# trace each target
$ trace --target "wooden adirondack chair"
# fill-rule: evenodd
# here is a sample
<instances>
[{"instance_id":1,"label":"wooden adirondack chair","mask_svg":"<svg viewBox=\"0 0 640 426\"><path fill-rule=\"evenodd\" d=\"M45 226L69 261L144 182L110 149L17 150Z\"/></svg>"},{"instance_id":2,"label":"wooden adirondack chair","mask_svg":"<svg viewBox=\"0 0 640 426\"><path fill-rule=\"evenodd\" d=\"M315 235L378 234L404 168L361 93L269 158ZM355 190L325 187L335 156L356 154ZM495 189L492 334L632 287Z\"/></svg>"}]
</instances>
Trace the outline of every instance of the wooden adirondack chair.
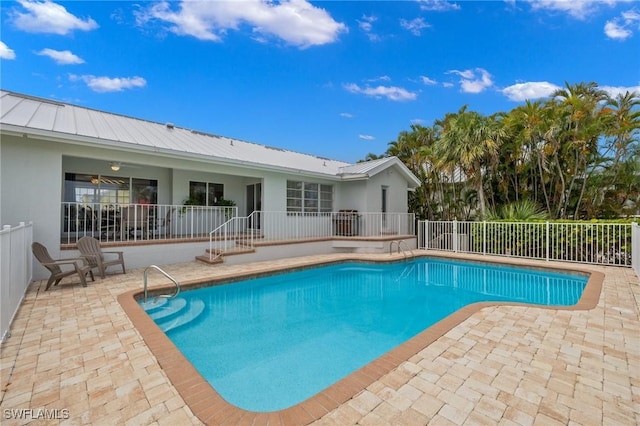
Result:
<instances>
[{"instance_id":1,"label":"wooden adirondack chair","mask_svg":"<svg viewBox=\"0 0 640 426\"><path fill-rule=\"evenodd\" d=\"M32 242L32 251L37 260L46 268L48 269L51 275L45 287L45 291L49 289L52 284L57 285L63 278L74 275L78 276L83 287L87 287L86 275L90 274L91 280L96 281L90 266L85 260L80 258L72 259L53 259L48 252L47 248L43 245L37 242ZM60 267L63 265L73 265L73 269L64 270Z\"/></svg>"},{"instance_id":2,"label":"wooden adirondack chair","mask_svg":"<svg viewBox=\"0 0 640 426\"><path fill-rule=\"evenodd\" d=\"M77 241L77 247L84 259L86 259L91 268L98 268L100 274L102 278L105 278L105 272L107 267L114 265L121 265L123 273L126 273L124 260L122 251L102 251L99 240L89 236L84 236ZM111 259L106 259L108 254Z\"/></svg>"}]
</instances>

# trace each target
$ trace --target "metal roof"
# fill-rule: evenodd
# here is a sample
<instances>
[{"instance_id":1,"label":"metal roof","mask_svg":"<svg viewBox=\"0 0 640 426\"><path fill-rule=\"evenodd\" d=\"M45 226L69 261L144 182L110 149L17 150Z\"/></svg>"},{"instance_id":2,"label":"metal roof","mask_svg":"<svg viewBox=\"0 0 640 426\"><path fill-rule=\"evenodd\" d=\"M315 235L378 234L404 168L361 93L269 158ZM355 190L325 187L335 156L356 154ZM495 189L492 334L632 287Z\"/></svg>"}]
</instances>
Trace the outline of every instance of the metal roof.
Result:
<instances>
[{"instance_id":1,"label":"metal roof","mask_svg":"<svg viewBox=\"0 0 640 426\"><path fill-rule=\"evenodd\" d=\"M363 167L369 163L376 163L380 160L352 165L348 163L211 134L189 129L178 127L170 123L163 124L30 96L8 91L0 90L0 130L5 133L29 134L45 138L61 139L89 145L98 145L167 154L178 157L186 157L220 163L233 164L243 167L254 167L283 170L324 175L329 178L343 178L349 175L358 175Z\"/></svg>"},{"instance_id":2,"label":"metal roof","mask_svg":"<svg viewBox=\"0 0 640 426\"><path fill-rule=\"evenodd\" d=\"M410 183L414 184L409 187L416 187L420 185L420 181L415 176L397 157L386 157L379 159L358 163L351 165L345 166L340 169L340 175L346 179L369 178L393 166L399 168L401 172Z\"/></svg>"}]
</instances>

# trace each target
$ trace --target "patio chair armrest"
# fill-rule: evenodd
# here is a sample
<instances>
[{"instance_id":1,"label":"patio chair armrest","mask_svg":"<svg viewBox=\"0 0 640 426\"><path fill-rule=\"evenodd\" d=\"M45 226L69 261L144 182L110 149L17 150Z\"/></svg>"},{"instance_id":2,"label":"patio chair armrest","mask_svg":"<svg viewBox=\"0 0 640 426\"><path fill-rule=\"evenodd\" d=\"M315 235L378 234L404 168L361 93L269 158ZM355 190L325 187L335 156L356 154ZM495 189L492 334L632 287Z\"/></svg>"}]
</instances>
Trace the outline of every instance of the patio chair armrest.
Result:
<instances>
[{"instance_id":1,"label":"patio chair armrest","mask_svg":"<svg viewBox=\"0 0 640 426\"><path fill-rule=\"evenodd\" d=\"M83 264L85 264L86 260L81 258L71 258L69 259L63 259L55 260L52 262L42 263L43 266L56 265L63 265L67 264L71 265L78 266L78 261L82 261Z\"/></svg>"},{"instance_id":2,"label":"patio chair armrest","mask_svg":"<svg viewBox=\"0 0 640 426\"><path fill-rule=\"evenodd\" d=\"M102 257L104 261L107 257L111 259L116 259L115 255L119 261L123 261L124 259L123 255L124 251L102 251Z\"/></svg>"},{"instance_id":3,"label":"patio chair armrest","mask_svg":"<svg viewBox=\"0 0 640 426\"><path fill-rule=\"evenodd\" d=\"M58 259L61 261L78 261L78 260L82 262L82 265L89 266L89 261L83 256L81 256L76 258Z\"/></svg>"}]
</instances>

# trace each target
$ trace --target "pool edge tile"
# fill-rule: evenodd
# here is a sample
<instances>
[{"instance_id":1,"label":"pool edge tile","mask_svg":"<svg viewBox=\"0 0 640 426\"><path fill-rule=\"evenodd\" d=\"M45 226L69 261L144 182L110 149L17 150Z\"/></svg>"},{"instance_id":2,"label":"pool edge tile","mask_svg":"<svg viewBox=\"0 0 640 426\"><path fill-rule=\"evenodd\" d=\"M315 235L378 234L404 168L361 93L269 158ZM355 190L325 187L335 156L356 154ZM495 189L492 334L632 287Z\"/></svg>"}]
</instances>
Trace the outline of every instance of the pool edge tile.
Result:
<instances>
[{"instance_id":1,"label":"pool edge tile","mask_svg":"<svg viewBox=\"0 0 640 426\"><path fill-rule=\"evenodd\" d=\"M494 258L487 260L474 256L451 255L447 253L438 253L432 256L428 253L415 257L433 257L494 264L583 273L589 276L586 286L578 303L572 306L555 307L527 304L485 302L469 305L444 318L412 338L305 401L283 410L265 413L257 413L239 408L227 402L197 371L138 304L136 300L143 290L132 290L118 295L117 300L175 388L185 401L194 415L206 424L248 424L266 420L267 424L288 424L293 421L297 424L307 424L315 421L354 397L385 375L396 369L426 347L483 308L505 305L561 310L588 310L596 308L600 302L604 273L586 268L582 265L557 265L541 266L537 263L511 259L499 261ZM379 262L380 257L361 255L357 256L336 256L335 260L325 260L315 263L307 261L284 268L279 266L237 275L232 278L261 275L293 268L297 269L355 260ZM318 406L324 407L325 413Z\"/></svg>"}]
</instances>

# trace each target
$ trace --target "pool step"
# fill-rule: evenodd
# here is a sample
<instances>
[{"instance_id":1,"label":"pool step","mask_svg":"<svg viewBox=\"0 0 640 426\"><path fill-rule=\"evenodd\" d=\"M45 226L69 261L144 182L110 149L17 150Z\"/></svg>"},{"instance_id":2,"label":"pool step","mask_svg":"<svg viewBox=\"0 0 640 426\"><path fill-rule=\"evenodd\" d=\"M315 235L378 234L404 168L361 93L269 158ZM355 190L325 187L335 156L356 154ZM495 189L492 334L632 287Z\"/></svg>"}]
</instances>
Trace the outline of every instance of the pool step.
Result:
<instances>
[{"instance_id":1,"label":"pool step","mask_svg":"<svg viewBox=\"0 0 640 426\"><path fill-rule=\"evenodd\" d=\"M167 319L161 321L157 321L158 326L165 332L189 323L195 320L201 315L205 308L205 303L199 299L195 299L188 303L186 307L181 310L178 315L174 315Z\"/></svg>"},{"instance_id":2,"label":"pool step","mask_svg":"<svg viewBox=\"0 0 640 426\"><path fill-rule=\"evenodd\" d=\"M186 307L187 303L185 299L178 297L179 298L169 299L168 302L163 305L161 309L155 309L151 312L147 311L150 317L156 321L166 318L178 313Z\"/></svg>"},{"instance_id":3,"label":"pool step","mask_svg":"<svg viewBox=\"0 0 640 426\"><path fill-rule=\"evenodd\" d=\"M168 302L168 298L161 298L151 297L145 302L140 302L140 306L149 314L165 306Z\"/></svg>"}]
</instances>

